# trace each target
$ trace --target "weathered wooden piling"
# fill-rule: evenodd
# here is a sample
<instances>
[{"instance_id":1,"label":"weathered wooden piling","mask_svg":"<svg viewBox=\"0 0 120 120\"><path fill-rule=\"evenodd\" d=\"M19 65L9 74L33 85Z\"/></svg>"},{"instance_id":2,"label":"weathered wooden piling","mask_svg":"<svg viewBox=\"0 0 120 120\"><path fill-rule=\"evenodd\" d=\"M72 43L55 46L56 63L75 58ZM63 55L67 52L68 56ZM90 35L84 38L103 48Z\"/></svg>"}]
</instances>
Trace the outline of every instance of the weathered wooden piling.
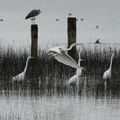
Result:
<instances>
[{"instance_id":1,"label":"weathered wooden piling","mask_svg":"<svg viewBox=\"0 0 120 120\"><path fill-rule=\"evenodd\" d=\"M37 58L38 44L38 25L37 24L33 24L32 26L31 24L31 57L35 57L35 59L32 59L31 63L30 67L31 65L31 71L30 69L31 75L30 79L31 78L32 79L31 82L34 82L31 84L34 84L35 81L33 79L37 77L37 68L38 70L37 63Z\"/></svg>"},{"instance_id":2,"label":"weathered wooden piling","mask_svg":"<svg viewBox=\"0 0 120 120\"><path fill-rule=\"evenodd\" d=\"M69 48L71 44L76 43L76 18L74 17L68 17L67 22L67 27L68 41L68 48ZM76 47L73 47L72 50L71 49L68 53L71 57L76 58Z\"/></svg>"},{"instance_id":3,"label":"weathered wooden piling","mask_svg":"<svg viewBox=\"0 0 120 120\"><path fill-rule=\"evenodd\" d=\"M37 58L38 42L38 25L36 24L32 25L31 26L31 56Z\"/></svg>"}]
</instances>

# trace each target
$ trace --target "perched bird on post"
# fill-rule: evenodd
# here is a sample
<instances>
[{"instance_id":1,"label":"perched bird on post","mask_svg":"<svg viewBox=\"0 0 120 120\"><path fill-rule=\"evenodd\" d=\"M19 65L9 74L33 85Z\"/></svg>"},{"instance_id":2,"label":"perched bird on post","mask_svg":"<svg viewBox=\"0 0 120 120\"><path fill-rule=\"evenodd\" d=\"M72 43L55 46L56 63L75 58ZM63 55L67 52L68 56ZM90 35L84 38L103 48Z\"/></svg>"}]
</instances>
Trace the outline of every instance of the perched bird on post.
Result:
<instances>
[{"instance_id":1,"label":"perched bird on post","mask_svg":"<svg viewBox=\"0 0 120 120\"><path fill-rule=\"evenodd\" d=\"M32 22L32 24L35 24L35 17L39 15L41 12L41 10L37 9L35 9L30 12L28 14L25 18L25 19L29 19L30 18Z\"/></svg>"}]
</instances>

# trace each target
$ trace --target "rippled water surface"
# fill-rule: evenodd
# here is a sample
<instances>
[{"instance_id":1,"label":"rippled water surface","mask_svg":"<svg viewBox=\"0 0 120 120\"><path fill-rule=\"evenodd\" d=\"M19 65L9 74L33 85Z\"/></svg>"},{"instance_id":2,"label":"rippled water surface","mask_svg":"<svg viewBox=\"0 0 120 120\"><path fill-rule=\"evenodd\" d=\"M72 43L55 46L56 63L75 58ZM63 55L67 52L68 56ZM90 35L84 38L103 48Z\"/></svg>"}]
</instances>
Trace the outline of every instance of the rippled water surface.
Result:
<instances>
[{"instance_id":1,"label":"rippled water surface","mask_svg":"<svg viewBox=\"0 0 120 120\"><path fill-rule=\"evenodd\" d=\"M111 98L106 97L102 98L88 97L81 96L81 97L76 95L76 96L67 95L59 96L55 95L51 97L46 95L44 96L35 97L27 96L27 97L15 95L9 95L9 97L8 97L5 95L1 95L0 100L0 119L3 120L119 120L120 118L120 99L118 98Z\"/></svg>"}]
</instances>

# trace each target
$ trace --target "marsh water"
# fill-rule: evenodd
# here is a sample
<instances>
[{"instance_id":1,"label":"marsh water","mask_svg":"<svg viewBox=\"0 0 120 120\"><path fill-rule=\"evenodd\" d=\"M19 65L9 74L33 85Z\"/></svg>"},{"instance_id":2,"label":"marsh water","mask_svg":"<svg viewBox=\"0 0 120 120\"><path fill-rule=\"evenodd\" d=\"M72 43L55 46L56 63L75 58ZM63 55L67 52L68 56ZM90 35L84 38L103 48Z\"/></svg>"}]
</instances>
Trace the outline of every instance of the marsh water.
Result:
<instances>
[{"instance_id":1,"label":"marsh water","mask_svg":"<svg viewBox=\"0 0 120 120\"><path fill-rule=\"evenodd\" d=\"M18 93L17 94L14 92L12 92L8 94L2 93L0 96L0 120L119 120L120 118L120 98L118 97L104 96L97 97L93 96L88 96L84 94L80 95L74 94L75 95L65 94L60 95L56 94L52 95L52 96L48 94L44 95L30 95L26 94L22 95Z\"/></svg>"}]
</instances>

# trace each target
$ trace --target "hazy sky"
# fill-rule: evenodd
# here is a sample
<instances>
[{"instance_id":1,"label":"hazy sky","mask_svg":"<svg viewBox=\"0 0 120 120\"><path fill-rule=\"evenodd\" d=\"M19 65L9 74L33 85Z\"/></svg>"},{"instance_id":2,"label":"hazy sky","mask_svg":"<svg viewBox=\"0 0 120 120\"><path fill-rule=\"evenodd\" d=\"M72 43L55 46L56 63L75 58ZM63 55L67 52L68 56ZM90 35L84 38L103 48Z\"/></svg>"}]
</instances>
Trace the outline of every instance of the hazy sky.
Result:
<instances>
[{"instance_id":1,"label":"hazy sky","mask_svg":"<svg viewBox=\"0 0 120 120\"><path fill-rule=\"evenodd\" d=\"M77 25L77 41L80 42L93 42L97 39L100 38L102 43L103 42L112 42L110 43L116 42L120 43L120 1L118 0L0 0L0 18L2 18L5 20L2 22L0 22L0 41L2 45L11 45L15 47L25 46L29 47L30 45L31 38L30 37L30 28L31 22L30 20L26 20L24 19L30 10L39 8L43 12L37 18L36 22L39 26L39 44L41 47L41 45L45 47L47 46L51 46L56 44L60 44L67 43L67 21L68 13L71 12L73 16L77 17L78 18ZM95 29L96 25L100 25L98 29ZM80 21L80 18L84 18L84 21ZM56 18L60 19L60 21L55 21Z\"/></svg>"}]
</instances>

